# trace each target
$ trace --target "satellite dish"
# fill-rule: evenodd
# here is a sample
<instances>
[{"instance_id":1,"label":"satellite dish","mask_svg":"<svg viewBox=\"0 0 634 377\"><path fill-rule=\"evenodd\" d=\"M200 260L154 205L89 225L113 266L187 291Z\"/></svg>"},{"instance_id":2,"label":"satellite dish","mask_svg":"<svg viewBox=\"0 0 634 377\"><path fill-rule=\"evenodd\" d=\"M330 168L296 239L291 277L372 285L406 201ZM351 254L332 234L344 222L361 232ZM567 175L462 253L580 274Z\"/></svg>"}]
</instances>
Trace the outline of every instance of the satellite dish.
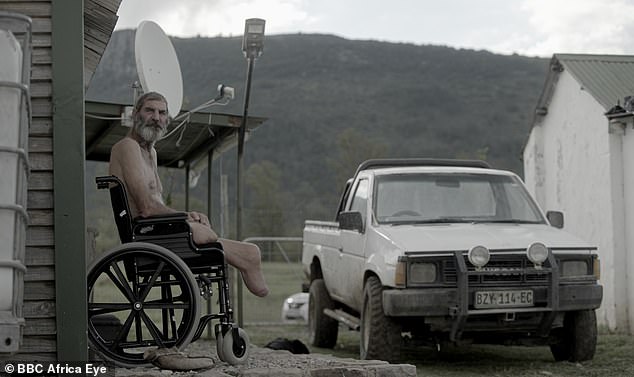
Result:
<instances>
[{"instance_id":1,"label":"satellite dish","mask_svg":"<svg viewBox=\"0 0 634 377\"><path fill-rule=\"evenodd\" d=\"M177 56L171 42L159 25L152 21L142 21L137 28L135 39L135 58L137 71L142 88L144 92L154 91L164 95L168 103L168 112L171 117L176 117L181 110L183 98L183 85L181 71Z\"/></svg>"}]
</instances>

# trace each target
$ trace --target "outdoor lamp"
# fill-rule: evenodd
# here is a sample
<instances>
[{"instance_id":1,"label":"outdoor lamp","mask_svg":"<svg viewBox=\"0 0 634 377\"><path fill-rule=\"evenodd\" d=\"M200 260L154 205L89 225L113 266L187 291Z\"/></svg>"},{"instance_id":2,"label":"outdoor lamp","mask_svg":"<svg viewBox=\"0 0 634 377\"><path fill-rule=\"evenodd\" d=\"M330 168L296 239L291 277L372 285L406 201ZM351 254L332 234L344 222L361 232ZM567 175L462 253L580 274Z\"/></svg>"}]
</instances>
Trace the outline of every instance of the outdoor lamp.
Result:
<instances>
[{"instance_id":1,"label":"outdoor lamp","mask_svg":"<svg viewBox=\"0 0 634 377\"><path fill-rule=\"evenodd\" d=\"M242 175L244 160L244 145L246 128L248 117L248 111L252 74L255 61L262 53L264 40L265 20L257 18L245 19L245 30L242 42L242 48L244 55L247 60L247 76L246 80L242 121L238 130L237 165L237 172L236 185L237 189L236 196L236 238L241 241L243 232L242 225L243 192ZM243 327L242 286L242 279L237 279L238 285L237 293L238 309L238 326Z\"/></svg>"},{"instance_id":2,"label":"outdoor lamp","mask_svg":"<svg viewBox=\"0 0 634 377\"><path fill-rule=\"evenodd\" d=\"M242 50L246 58L257 58L262 54L263 48L265 25L265 19L252 18L245 21L245 29L242 44Z\"/></svg>"}]
</instances>

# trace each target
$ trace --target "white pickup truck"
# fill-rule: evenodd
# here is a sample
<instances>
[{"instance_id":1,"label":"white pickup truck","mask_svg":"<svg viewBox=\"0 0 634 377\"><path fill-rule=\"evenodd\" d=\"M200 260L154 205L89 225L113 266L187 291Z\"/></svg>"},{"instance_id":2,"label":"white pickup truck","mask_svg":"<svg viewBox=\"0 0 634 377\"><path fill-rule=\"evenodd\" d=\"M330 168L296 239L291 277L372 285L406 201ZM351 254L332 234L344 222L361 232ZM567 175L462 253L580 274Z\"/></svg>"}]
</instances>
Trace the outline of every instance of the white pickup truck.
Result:
<instances>
[{"instance_id":1,"label":"white pickup truck","mask_svg":"<svg viewBox=\"0 0 634 377\"><path fill-rule=\"evenodd\" d=\"M554 210L544 214L529 194L518 176L510 172L492 169L485 162L466 160L400 159L396 160L369 160L360 165L354 177L348 181L340 202L335 222L305 221L302 262L309 293L309 320L310 342L317 347L335 347L340 323L360 331L360 358L398 361L402 346L478 343L549 346L556 360L582 361L592 359L596 349L597 329L595 310L602 302L602 286L598 284L599 264L596 248L562 230L563 214Z\"/></svg>"}]
</instances>

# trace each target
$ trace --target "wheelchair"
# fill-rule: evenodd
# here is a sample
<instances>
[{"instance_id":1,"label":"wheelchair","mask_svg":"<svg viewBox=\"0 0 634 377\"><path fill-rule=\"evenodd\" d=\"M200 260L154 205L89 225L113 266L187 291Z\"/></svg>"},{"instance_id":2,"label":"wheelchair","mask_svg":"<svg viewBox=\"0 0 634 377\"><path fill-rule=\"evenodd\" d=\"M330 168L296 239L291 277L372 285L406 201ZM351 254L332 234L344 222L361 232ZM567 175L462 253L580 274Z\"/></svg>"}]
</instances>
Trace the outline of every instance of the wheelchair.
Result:
<instances>
[{"instance_id":1,"label":"wheelchair","mask_svg":"<svg viewBox=\"0 0 634 377\"><path fill-rule=\"evenodd\" d=\"M119 236L122 244L106 252L92 262L87 275L88 311L88 337L90 349L106 360L123 367L135 367L149 364L142 358L145 351L159 347L183 349L201 336L206 326L213 320L218 320L214 327L218 358L232 365L241 364L248 359L250 345L247 333L233 323L233 313L230 303L228 276L224 252L220 243L194 245L186 213L179 213L132 219L124 184L115 176L96 177L97 189L109 189L112 207ZM216 291L218 312L201 316L201 298L211 300Z\"/></svg>"}]
</instances>

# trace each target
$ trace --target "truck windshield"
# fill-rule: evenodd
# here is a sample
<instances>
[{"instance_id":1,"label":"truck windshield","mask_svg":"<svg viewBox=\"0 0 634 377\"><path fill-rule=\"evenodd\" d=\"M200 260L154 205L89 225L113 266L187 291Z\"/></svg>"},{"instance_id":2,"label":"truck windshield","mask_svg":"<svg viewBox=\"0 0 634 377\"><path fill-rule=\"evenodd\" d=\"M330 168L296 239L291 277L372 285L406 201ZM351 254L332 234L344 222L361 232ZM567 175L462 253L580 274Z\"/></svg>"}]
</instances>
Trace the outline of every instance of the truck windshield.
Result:
<instances>
[{"instance_id":1,"label":"truck windshield","mask_svg":"<svg viewBox=\"0 0 634 377\"><path fill-rule=\"evenodd\" d=\"M374 212L377 222L383 224L443 223L469 222L532 223L545 223L544 218L522 184L516 177L504 175L453 173L414 173L410 174L377 175L375 189Z\"/></svg>"}]
</instances>

